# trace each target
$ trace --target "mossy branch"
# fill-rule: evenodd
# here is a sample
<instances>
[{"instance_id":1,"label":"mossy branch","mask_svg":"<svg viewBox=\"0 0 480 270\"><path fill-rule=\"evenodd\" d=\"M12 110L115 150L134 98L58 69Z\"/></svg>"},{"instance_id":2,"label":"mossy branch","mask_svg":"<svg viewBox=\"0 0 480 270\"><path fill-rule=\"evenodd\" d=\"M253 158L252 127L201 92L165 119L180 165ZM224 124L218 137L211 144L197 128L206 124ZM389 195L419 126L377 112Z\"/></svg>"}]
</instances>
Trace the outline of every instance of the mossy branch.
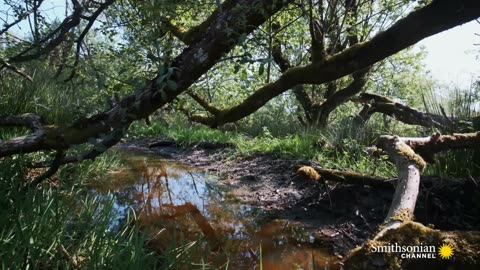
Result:
<instances>
[{"instance_id":1,"label":"mossy branch","mask_svg":"<svg viewBox=\"0 0 480 270\"><path fill-rule=\"evenodd\" d=\"M384 96L370 93L362 93L358 98L351 100L353 101L364 104L364 107L357 117L357 122L363 124L368 121L371 116L375 113L382 113L404 123L412 125L417 125L430 128L438 128L444 130L460 130L464 129L468 126L466 123L469 119L463 120L456 117L450 117L429 113L422 112L394 101Z\"/></svg>"},{"instance_id":2,"label":"mossy branch","mask_svg":"<svg viewBox=\"0 0 480 270\"><path fill-rule=\"evenodd\" d=\"M215 116L219 115L221 112L221 110L215 107L210 103L198 95L192 92L189 92L188 95L193 98L196 102L208 112Z\"/></svg>"},{"instance_id":3,"label":"mossy branch","mask_svg":"<svg viewBox=\"0 0 480 270\"><path fill-rule=\"evenodd\" d=\"M219 14L222 14L230 10L238 2L235 0L225 0L217 8L207 19L200 24L190 29L181 26L174 23L170 17L166 17L161 20L166 25L166 30L170 31L173 35L187 45L190 45L199 40L202 39L208 27L218 18Z\"/></svg>"},{"instance_id":4,"label":"mossy branch","mask_svg":"<svg viewBox=\"0 0 480 270\"><path fill-rule=\"evenodd\" d=\"M295 169L295 173L301 176L314 181L326 181L324 180L347 184L360 185L368 185L374 187L393 188L393 182L389 179L367 175L349 171L342 171L317 167L306 166L302 166Z\"/></svg>"},{"instance_id":5,"label":"mossy branch","mask_svg":"<svg viewBox=\"0 0 480 270\"><path fill-rule=\"evenodd\" d=\"M102 134L107 134L113 130L127 128L134 121L142 119L156 111L183 93L237 44L231 41L236 40L242 35L250 34L275 13L292 2L291 0L230 0L223 3L231 8L225 8L222 3L222 15L217 12L204 22L206 26L199 29L206 29L195 36L195 41L173 60L171 67L173 71L170 77L175 87L166 86L157 82L162 75L153 78L135 93L128 96L113 108L90 117L86 124L80 127L75 123L60 127L51 127L48 134L37 132L26 136L0 141L0 157L16 154L56 149L87 142L92 137L98 137ZM340 53L332 56L322 63L315 63L301 67L292 67L275 81L260 88L239 105L222 112L221 117L217 119L218 124L236 121L256 111L273 98L300 84L315 84L328 82L345 76L369 66L414 44L424 38L478 18L480 14L480 0L462 0L454 1L434 0L429 4L412 12L367 42L357 44ZM245 24L237 24L240 18L244 18Z\"/></svg>"}]
</instances>

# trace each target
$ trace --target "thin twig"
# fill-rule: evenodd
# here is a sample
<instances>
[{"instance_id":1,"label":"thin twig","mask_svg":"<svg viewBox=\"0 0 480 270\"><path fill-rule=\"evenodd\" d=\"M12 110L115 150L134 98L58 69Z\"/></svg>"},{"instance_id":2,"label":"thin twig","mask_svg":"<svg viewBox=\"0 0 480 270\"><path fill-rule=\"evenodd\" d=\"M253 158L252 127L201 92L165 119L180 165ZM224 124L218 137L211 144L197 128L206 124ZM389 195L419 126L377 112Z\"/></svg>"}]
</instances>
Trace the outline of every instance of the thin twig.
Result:
<instances>
[{"instance_id":1,"label":"thin twig","mask_svg":"<svg viewBox=\"0 0 480 270\"><path fill-rule=\"evenodd\" d=\"M4 68L6 68L10 70L24 78L31 82L33 82L33 80L29 75L25 73L21 70L14 66L4 60L0 59L0 64L4 65L1 68L0 66L0 71Z\"/></svg>"}]
</instances>

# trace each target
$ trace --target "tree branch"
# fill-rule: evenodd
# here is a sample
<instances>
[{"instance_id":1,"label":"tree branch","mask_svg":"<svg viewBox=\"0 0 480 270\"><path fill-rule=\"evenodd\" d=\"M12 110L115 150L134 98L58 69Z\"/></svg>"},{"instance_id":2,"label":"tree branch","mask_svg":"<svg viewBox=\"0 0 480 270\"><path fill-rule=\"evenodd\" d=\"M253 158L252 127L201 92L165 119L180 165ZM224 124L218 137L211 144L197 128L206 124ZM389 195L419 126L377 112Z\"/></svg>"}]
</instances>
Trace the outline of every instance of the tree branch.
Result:
<instances>
[{"instance_id":1,"label":"tree branch","mask_svg":"<svg viewBox=\"0 0 480 270\"><path fill-rule=\"evenodd\" d=\"M104 136L94 145L93 149L85 153L79 155L63 157L59 163L62 165L73 163L85 160L93 160L97 157L101 155L120 141L123 135L123 131L116 131ZM41 168L48 167L53 165L55 161L49 161L45 162L39 162L31 165L30 168Z\"/></svg>"},{"instance_id":2,"label":"tree branch","mask_svg":"<svg viewBox=\"0 0 480 270\"><path fill-rule=\"evenodd\" d=\"M18 115L0 115L0 127L5 126L3 127L10 126L22 126L28 128L33 132L35 132L42 129L43 125L45 124L41 117L41 116L36 115L31 113L26 113L28 114Z\"/></svg>"},{"instance_id":3,"label":"tree branch","mask_svg":"<svg viewBox=\"0 0 480 270\"><path fill-rule=\"evenodd\" d=\"M430 128L438 128L444 130L457 130L462 127L466 128L466 122L456 117L450 117L429 113L425 113L394 101L384 96L368 93L362 93L357 99L351 100L356 102L363 103L364 107L357 117L357 121L363 125L374 113L382 113L394 118L404 123L412 125L418 125Z\"/></svg>"},{"instance_id":4,"label":"tree branch","mask_svg":"<svg viewBox=\"0 0 480 270\"><path fill-rule=\"evenodd\" d=\"M32 13L40 7L43 2L43 0L36 2L36 6L35 4L32 9L28 10L22 14L20 14L16 20L9 24L5 24L3 29L1 30L0 31L0 36L7 32L10 28L16 25L26 18Z\"/></svg>"},{"instance_id":5,"label":"tree branch","mask_svg":"<svg viewBox=\"0 0 480 270\"><path fill-rule=\"evenodd\" d=\"M63 42L66 37L68 32L72 29L79 25L81 21L81 15L84 10L81 5L77 4L78 5L74 5L74 9L73 14L65 18L61 24L54 30L41 40L18 54L10 58L9 58L8 62L13 63L23 62L39 58L41 56L47 54L57 47L57 46ZM37 49L34 53L26 54L38 47L37 44L48 43L41 48Z\"/></svg>"},{"instance_id":6,"label":"tree branch","mask_svg":"<svg viewBox=\"0 0 480 270\"><path fill-rule=\"evenodd\" d=\"M117 129L121 130L125 129L135 120L143 119L174 99L186 90L219 60L222 56L236 45L236 41L243 33L248 34L252 32L267 19L283 7L287 5L291 0L280 1L276 0L239 0L234 2L237 8L223 9L223 14L212 19L212 24L219 27L210 27L200 35L201 39L184 50L174 61L169 68L172 72L168 79L176 82L175 88L160 79L166 74L160 74L147 83L145 87L138 89L135 94L126 97L117 105L108 111L86 118L79 119L70 125L64 127L52 126L47 126L40 132L0 142L0 157L20 153L24 153L61 148L65 148L71 145L86 143L89 139L99 137L99 134L105 134ZM238 24L238 17L244 18L246 23Z\"/></svg>"},{"instance_id":7,"label":"tree branch","mask_svg":"<svg viewBox=\"0 0 480 270\"><path fill-rule=\"evenodd\" d=\"M58 170L62 164L62 160L65 156L65 151L63 150L58 150L53 161L52 162L51 167L45 172L33 180L24 187L24 191L35 187L39 185L40 183L54 175Z\"/></svg>"},{"instance_id":8,"label":"tree branch","mask_svg":"<svg viewBox=\"0 0 480 270\"><path fill-rule=\"evenodd\" d=\"M241 35L251 33L276 12L291 2L291 0L239 0L235 2L236 8L223 9L223 13L215 18L205 32L201 33L199 40L188 47L175 59L170 67L174 71L168 79L176 82L175 87L170 86L160 80L164 74L160 74L149 82L148 86L125 98L119 104L110 110L85 119L81 119L66 127L52 126L44 129L49 132L37 133L0 142L0 157L13 154L55 149L87 142L90 138L128 127L132 121L143 119L174 99L185 91L229 51L234 48ZM220 114L218 125L225 121L233 122L257 110L274 97L299 84L317 84L337 79L369 66L397 52L414 44L424 38L477 18L480 14L480 0L460 0L456 1L434 0L433 2L411 13L369 41L355 45L338 54L334 55L324 62L291 68L276 81L262 87L240 104ZM238 24L239 17L244 18L245 24Z\"/></svg>"},{"instance_id":9,"label":"tree branch","mask_svg":"<svg viewBox=\"0 0 480 270\"><path fill-rule=\"evenodd\" d=\"M65 81L70 81L75 76L76 70L75 70L78 65L80 59L80 55L81 45L85 37L86 36L97 19L103 12L105 10L116 1L114 0L108 0L104 3L100 4L100 5L96 11L90 16L86 18L85 18L88 22L88 23L85 27L82 32L76 40L75 42L76 46L75 58L72 70L69 76Z\"/></svg>"},{"instance_id":10,"label":"tree branch","mask_svg":"<svg viewBox=\"0 0 480 270\"><path fill-rule=\"evenodd\" d=\"M25 73L21 70L7 62L1 59L0 60L0 64L2 64L2 67L0 67L0 72L4 67L10 70L24 78L31 82L33 82L32 78L27 74Z\"/></svg>"},{"instance_id":11,"label":"tree branch","mask_svg":"<svg viewBox=\"0 0 480 270\"><path fill-rule=\"evenodd\" d=\"M360 185L368 185L374 187L392 188L396 182L389 179L367 175L349 171L342 171L336 170L317 167L303 166L295 169L295 172L303 177L313 180L318 181L322 181L326 180L336 182L347 184Z\"/></svg>"},{"instance_id":12,"label":"tree branch","mask_svg":"<svg viewBox=\"0 0 480 270\"><path fill-rule=\"evenodd\" d=\"M196 102L208 112L215 116L216 115L218 115L221 111L221 110L215 107L204 99L198 95L192 92L188 92L188 95L193 98Z\"/></svg>"},{"instance_id":13,"label":"tree branch","mask_svg":"<svg viewBox=\"0 0 480 270\"><path fill-rule=\"evenodd\" d=\"M411 13L394 24L387 30L378 34L369 41L352 46L342 52L332 56L321 63L314 63L301 67L292 67L281 75L279 79L260 88L238 105L223 111L218 117L201 117L201 122L216 122L220 125L229 122L235 122L256 111L273 98L299 84L319 84L331 81L367 67L407 47L412 45L426 37L440 32L459 24L467 22L480 16L480 2L472 0L457 1L453 2L437 0L426 6Z\"/></svg>"},{"instance_id":14,"label":"tree branch","mask_svg":"<svg viewBox=\"0 0 480 270\"><path fill-rule=\"evenodd\" d=\"M327 124L330 113L353 96L359 93L363 88L367 82L368 74L371 70L371 66L356 72L352 74L353 80L348 86L335 92L330 96L321 104L318 106L316 114L317 119L315 121L316 124L320 126L326 126Z\"/></svg>"}]
</instances>

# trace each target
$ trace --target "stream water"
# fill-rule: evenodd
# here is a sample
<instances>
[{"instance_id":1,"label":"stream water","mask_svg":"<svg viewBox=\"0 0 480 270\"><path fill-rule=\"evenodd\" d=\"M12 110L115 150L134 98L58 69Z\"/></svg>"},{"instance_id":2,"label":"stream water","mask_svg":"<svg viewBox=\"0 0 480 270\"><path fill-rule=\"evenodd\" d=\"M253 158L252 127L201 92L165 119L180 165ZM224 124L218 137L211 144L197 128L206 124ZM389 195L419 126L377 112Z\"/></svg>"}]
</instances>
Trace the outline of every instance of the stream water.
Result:
<instances>
[{"instance_id":1,"label":"stream water","mask_svg":"<svg viewBox=\"0 0 480 270\"><path fill-rule=\"evenodd\" d=\"M128 166L106 176L106 180L94 187L96 193L113 198L118 223L124 219L131 207L136 211L141 228L148 231L149 241L148 245L160 253L177 248L186 254L190 261L200 262L202 259L214 267L224 269L228 263L228 269L260 269L259 265L261 260L263 269L269 270L304 269L338 269L335 258L323 244L304 228L287 220L269 219L265 212L237 201L230 195L228 188L218 184L216 177L198 169L143 153L128 156Z\"/></svg>"}]
</instances>

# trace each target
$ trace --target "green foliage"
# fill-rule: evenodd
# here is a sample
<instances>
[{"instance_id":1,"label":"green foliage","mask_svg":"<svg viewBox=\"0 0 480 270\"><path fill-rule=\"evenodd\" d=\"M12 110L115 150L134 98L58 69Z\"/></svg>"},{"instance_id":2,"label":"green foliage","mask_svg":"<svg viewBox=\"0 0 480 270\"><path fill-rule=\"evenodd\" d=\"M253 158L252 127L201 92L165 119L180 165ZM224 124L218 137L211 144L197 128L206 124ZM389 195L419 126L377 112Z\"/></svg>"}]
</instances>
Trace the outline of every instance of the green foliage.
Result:
<instances>
[{"instance_id":1,"label":"green foliage","mask_svg":"<svg viewBox=\"0 0 480 270\"><path fill-rule=\"evenodd\" d=\"M449 116L457 117L461 119L472 119L475 121L466 123L466 132L480 131L480 125L478 122L480 118L479 104L480 100L480 88L478 82L471 85L469 89L460 89L457 87L447 87L441 90L441 93L434 94L433 92L426 93L423 99L424 101L425 110L431 112L441 115L445 114ZM436 163L428 167L426 173L433 175L463 177L480 176L480 165L477 160L480 160L480 151L474 148L473 149L457 150L441 153L436 155Z\"/></svg>"},{"instance_id":2,"label":"green foliage","mask_svg":"<svg viewBox=\"0 0 480 270\"><path fill-rule=\"evenodd\" d=\"M182 118L178 116L172 116L167 122L174 121L176 125L167 126L158 118L154 118L150 126L148 126L141 122L135 122L130 129L129 133L126 136L126 138L135 138L148 137L163 136L165 137L187 145L200 142L210 142L229 143L234 141L237 135L235 133L231 132L213 129L200 125L195 125L193 126L189 124Z\"/></svg>"},{"instance_id":3,"label":"green foliage","mask_svg":"<svg viewBox=\"0 0 480 270\"><path fill-rule=\"evenodd\" d=\"M112 201L107 202L101 201L96 197L90 195L78 185L55 188L48 184L43 184L41 189L31 189L24 193L18 190L26 176L26 160L14 156L3 160L0 164L0 215L3 217L0 222L0 263L3 268L13 268L17 269L26 268L36 269L43 268L116 269L138 269L151 268L155 263L155 259L149 252L145 250L143 236L136 226L127 225L136 218L131 214L119 230L112 230L111 225L115 217L112 208ZM82 180L83 175L70 172L69 176ZM59 175L57 181L62 184L66 179L64 173ZM97 170L96 174L103 174L104 170Z\"/></svg>"},{"instance_id":4,"label":"green foliage","mask_svg":"<svg viewBox=\"0 0 480 270\"><path fill-rule=\"evenodd\" d=\"M361 144L357 139L346 136L342 137L336 132L320 132L315 130L299 131L295 134L283 136L274 136L266 125L258 136L252 136L244 133L207 128L200 125L191 125L185 122L182 124L176 120L176 125L168 127L155 120L149 127L140 123L133 125L129 137L136 138L158 136L174 140L187 146L193 145L199 142L231 143L234 147L229 155L250 156L261 154L269 154L281 158L317 161L325 167L346 170L351 170L365 173L391 177L395 171L393 165L383 160L373 159L363 148L372 145L372 141L366 144Z\"/></svg>"},{"instance_id":5,"label":"green foliage","mask_svg":"<svg viewBox=\"0 0 480 270\"><path fill-rule=\"evenodd\" d=\"M55 73L51 66L45 63L40 62L32 63L25 67L29 72L34 73L33 82L26 81L22 78L12 74L0 77L0 86L2 90L0 93L0 114L13 114L34 113L43 116L48 124L66 124L71 122L81 116L90 115L104 108L104 96L98 91L87 83L83 84L65 83L61 81L53 79Z\"/></svg>"},{"instance_id":6,"label":"green foliage","mask_svg":"<svg viewBox=\"0 0 480 270\"><path fill-rule=\"evenodd\" d=\"M144 90L148 79L158 76L158 81L174 91L179 87L173 75L172 60L187 46L168 32L166 18L188 30L197 26L216 8L215 1L197 0L176 1L155 0L151 1L117 1L87 36L79 61L75 67L75 77L69 78L76 58L73 51L67 52L64 71L57 73L61 65L56 61L64 47L54 51L45 59L18 65L35 80L31 83L4 69L0 78L0 114L36 113L44 117L49 124L66 125L79 118L92 115L105 110L109 99L118 102L121 97ZM180 269L185 266L207 268L208 264L195 265L190 258L190 250L202 244L202 240L173 244L158 258L146 250L144 236L136 226L128 226L135 218L134 212L115 231L111 226L113 218L112 201L92 196L86 185L100 180L107 171L122 164L116 153L111 152L96 159L62 167L52 182L23 193L18 191L29 171L25 165L30 162L48 159L48 152L1 159L0 166L0 262L3 268L74 268L74 258L81 268L142 269L156 267ZM292 93L286 93L273 99L257 112L235 124L229 132L226 126L216 130L190 123L175 109L184 109L191 113L206 112L188 96L180 96L175 102L182 105L153 119L151 127L135 121L126 138L164 136L189 146L199 142L233 143L234 149L227 154L245 156L268 154L283 158L314 161L325 167L390 177L395 175L395 168L383 158L373 159L363 149L374 144L379 135L419 136L432 133L420 128L405 125L382 115L374 115L364 128L356 127L352 120L361 108L352 103L343 104L332 114L328 128L322 131L305 129L297 118L305 114ZM194 84L189 90L197 93L219 108L229 108L238 104L263 85L278 78L282 74L272 59L272 39L279 39L283 55L293 66L310 64L309 18L304 6L293 6L277 14L250 35L244 34L230 41L237 46ZM451 97L438 103L429 97L428 90L437 87L421 64L425 52L405 50L376 65L364 90L389 96L408 105L431 112L469 118L477 116L480 88L478 84L465 92L455 88ZM343 3L333 8L339 14L313 14L315 18L325 18L325 41L332 53L338 52L336 46L348 47L347 37L352 34L363 40L368 39L401 17L412 1L381 0L377 3L369 2L359 6L358 16L369 20L358 23L346 12ZM453 176L480 175L479 151L465 150L438 155L437 163L428 167L426 173ZM7 44L0 49L2 60L21 51L60 22L39 16L40 35L25 38L26 42L18 42L6 37ZM307 85L305 89L313 102L319 104L324 100L328 85ZM0 140L26 134L28 130L21 128L1 129ZM344 87L352 80L346 77L334 82L338 90ZM17 15L26 11L23 6L9 1ZM85 144L74 148L69 154L81 153L89 146ZM70 39L75 40L80 33L72 32ZM473 123L474 129L479 130L480 123ZM273 24L280 25L278 30L273 29ZM344 29L338 29L340 20ZM31 8L32 0L25 4ZM415 1L423 4L429 1Z\"/></svg>"},{"instance_id":7,"label":"green foliage","mask_svg":"<svg viewBox=\"0 0 480 270\"><path fill-rule=\"evenodd\" d=\"M366 87L366 91L383 95L391 98L415 108L420 108L422 104L421 95L427 93L437 86L434 81L428 73L425 68L422 61L425 57L425 51L414 52L412 48L400 52L388 58L379 64Z\"/></svg>"}]
</instances>

